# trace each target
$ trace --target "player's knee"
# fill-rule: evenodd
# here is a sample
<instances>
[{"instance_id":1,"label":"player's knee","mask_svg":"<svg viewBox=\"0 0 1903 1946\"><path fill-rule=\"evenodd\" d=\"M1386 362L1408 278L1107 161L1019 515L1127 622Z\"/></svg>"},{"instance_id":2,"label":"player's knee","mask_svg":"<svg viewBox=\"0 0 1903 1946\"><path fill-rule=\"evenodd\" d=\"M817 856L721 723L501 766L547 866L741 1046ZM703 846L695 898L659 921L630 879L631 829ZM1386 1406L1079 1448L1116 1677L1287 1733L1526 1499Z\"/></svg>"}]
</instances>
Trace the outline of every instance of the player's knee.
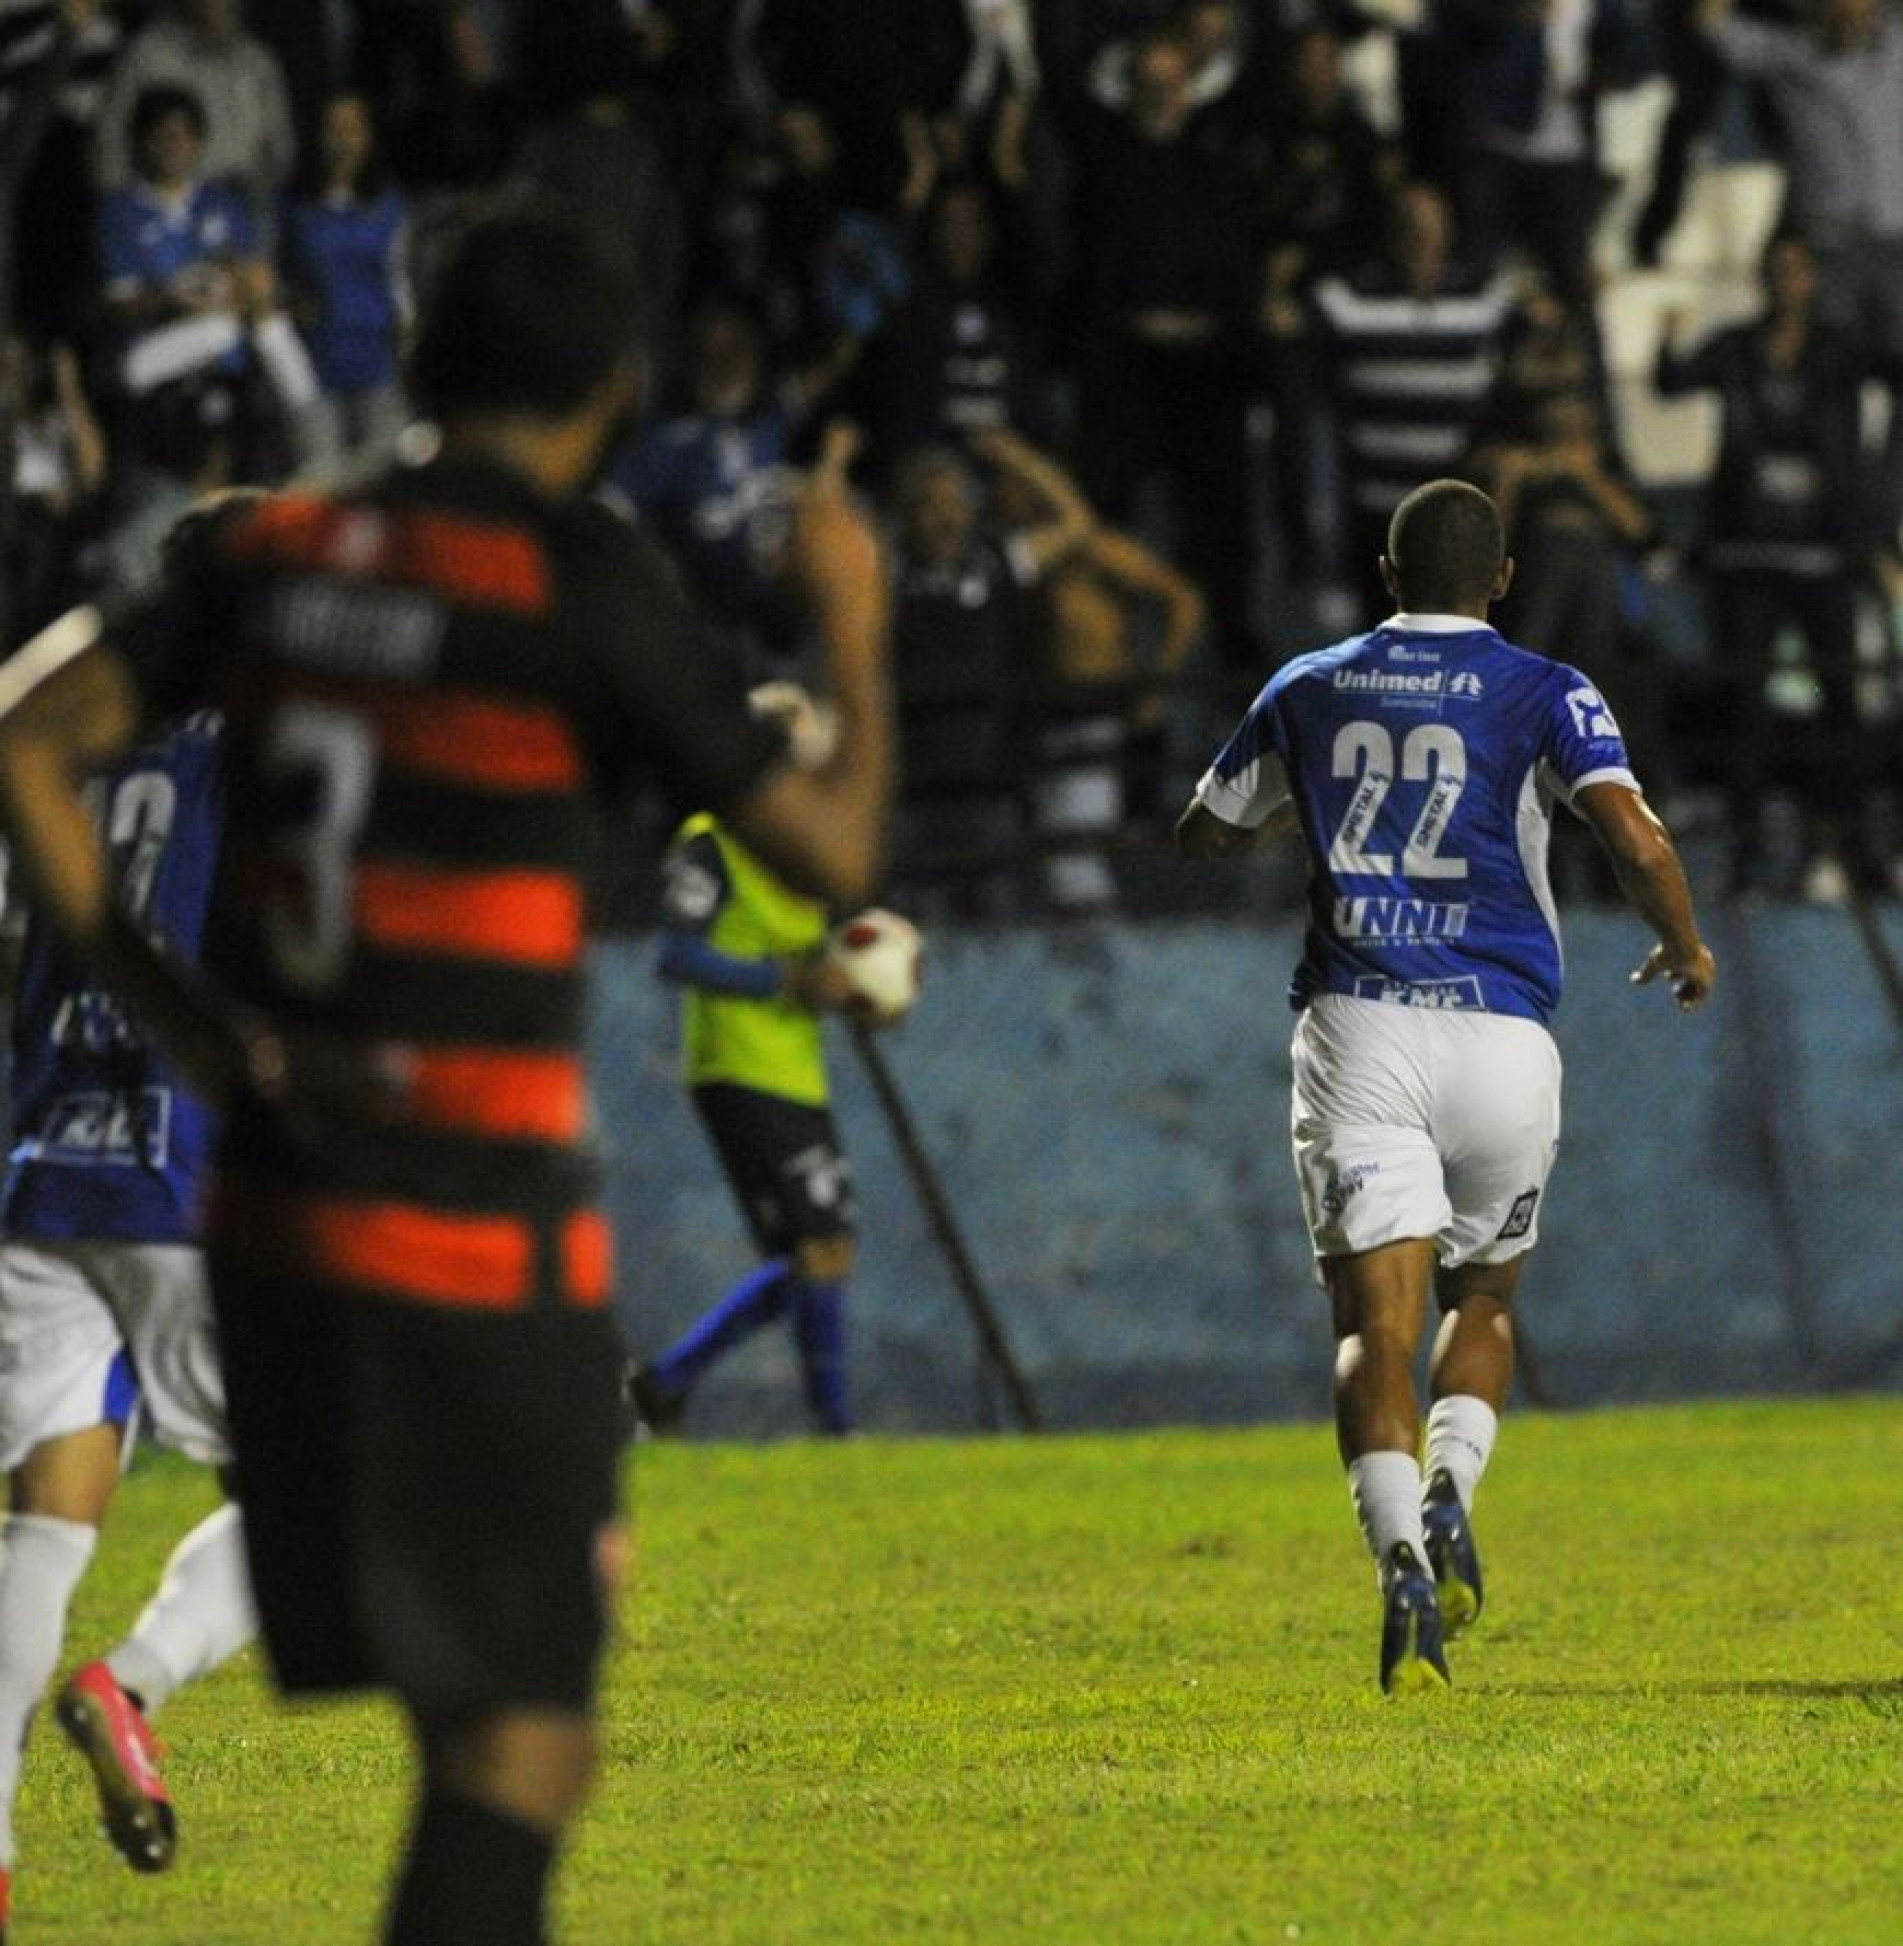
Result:
<instances>
[{"instance_id":1,"label":"player's knee","mask_svg":"<svg viewBox=\"0 0 1903 1946\"><path fill-rule=\"evenodd\" d=\"M587 1797L599 1760L599 1738L590 1718L558 1712L520 1711L501 1714L425 1737L433 1780L457 1794L469 1796L535 1828L556 1831L571 1820Z\"/></svg>"},{"instance_id":2,"label":"player's knee","mask_svg":"<svg viewBox=\"0 0 1903 1946\"><path fill-rule=\"evenodd\" d=\"M1476 1325L1501 1316L1510 1328L1510 1311L1525 1261L1524 1254L1501 1263L1482 1264L1470 1262L1439 1270L1435 1281L1437 1301L1443 1313L1460 1312Z\"/></svg>"},{"instance_id":3,"label":"player's knee","mask_svg":"<svg viewBox=\"0 0 1903 1946\"><path fill-rule=\"evenodd\" d=\"M49 1439L34 1447L10 1474L9 1510L98 1527L102 1522L114 1496L121 1473L121 1427L108 1423Z\"/></svg>"},{"instance_id":4,"label":"player's knee","mask_svg":"<svg viewBox=\"0 0 1903 1946\"><path fill-rule=\"evenodd\" d=\"M797 1274L809 1283L842 1283L850 1277L855 1262L856 1240L849 1233L835 1236L802 1239L793 1251L793 1263Z\"/></svg>"}]
</instances>

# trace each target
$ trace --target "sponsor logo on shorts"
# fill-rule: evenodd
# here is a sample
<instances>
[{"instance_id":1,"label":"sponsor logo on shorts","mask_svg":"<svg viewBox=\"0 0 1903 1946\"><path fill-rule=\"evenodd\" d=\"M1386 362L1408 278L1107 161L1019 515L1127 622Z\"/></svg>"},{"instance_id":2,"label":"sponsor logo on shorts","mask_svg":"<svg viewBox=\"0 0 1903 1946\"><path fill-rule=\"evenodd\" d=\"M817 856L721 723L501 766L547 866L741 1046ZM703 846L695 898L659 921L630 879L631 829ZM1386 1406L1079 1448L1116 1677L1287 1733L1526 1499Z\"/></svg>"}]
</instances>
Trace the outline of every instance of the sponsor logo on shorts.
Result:
<instances>
[{"instance_id":1,"label":"sponsor logo on shorts","mask_svg":"<svg viewBox=\"0 0 1903 1946\"><path fill-rule=\"evenodd\" d=\"M1380 1164L1376 1162L1363 1162L1332 1170L1320 1196L1321 1209L1332 1219L1339 1219L1351 1199L1357 1194L1367 1180L1380 1172Z\"/></svg>"},{"instance_id":2,"label":"sponsor logo on shorts","mask_svg":"<svg viewBox=\"0 0 1903 1946\"><path fill-rule=\"evenodd\" d=\"M1390 1004L1439 1010L1482 1008L1484 1003L1478 976L1472 976L1417 982L1409 982L1380 975L1358 975L1351 990L1354 997Z\"/></svg>"},{"instance_id":3,"label":"sponsor logo on shorts","mask_svg":"<svg viewBox=\"0 0 1903 1946\"><path fill-rule=\"evenodd\" d=\"M1497 1234L1496 1241L1507 1241L1525 1236L1531 1229L1540 1191L1536 1189L1529 1189L1516 1198L1503 1225Z\"/></svg>"}]
</instances>

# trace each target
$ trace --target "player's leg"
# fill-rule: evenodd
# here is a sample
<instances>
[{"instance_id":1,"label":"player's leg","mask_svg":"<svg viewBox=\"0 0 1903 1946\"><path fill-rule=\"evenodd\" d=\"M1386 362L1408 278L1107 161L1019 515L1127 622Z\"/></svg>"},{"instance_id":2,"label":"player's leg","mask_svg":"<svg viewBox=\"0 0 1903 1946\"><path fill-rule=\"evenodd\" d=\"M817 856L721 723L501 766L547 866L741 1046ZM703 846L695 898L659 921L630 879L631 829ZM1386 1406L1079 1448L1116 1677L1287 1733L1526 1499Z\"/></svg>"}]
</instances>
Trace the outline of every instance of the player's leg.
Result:
<instances>
[{"instance_id":1,"label":"player's leg","mask_svg":"<svg viewBox=\"0 0 1903 1946\"><path fill-rule=\"evenodd\" d=\"M135 1870L160 1871L171 1863L176 1843L176 1815L159 1775L149 1721L177 1688L217 1667L258 1632L238 1510L230 1504L205 1517L173 1549L155 1594L126 1638L106 1655L79 1668L62 1688L56 1707L58 1723L91 1767L107 1835ZM151 1431L160 1442L208 1465L224 1466L230 1458L223 1379L202 1252L183 1245L95 1244L80 1246L92 1277L120 1319L135 1363Z\"/></svg>"},{"instance_id":2,"label":"player's leg","mask_svg":"<svg viewBox=\"0 0 1903 1946\"><path fill-rule=\"evenodd\" d=\"M1407 1545L1425 1562L1424 1540L1419 1523L1420 1477L1419 1465L1420 1413L1412 1365L1423 1328L1435 1250L1430 1239L1403 1239L1357 1254L1323 1259L1321 1268L1330 1298L1335 1336L1334 1405L1337 1440L1362 1528L1378 1566L1387 1562L1395 1545Z\"/></svg>"},{"instance_id":3,"label":"player's leg","mask_svg":"<svg viewBox=\"0 0 1903 1946\"><path fill-rule=\"evenodd\" d=\"M55 1711L60 1728L91 1768L106 1835L134 1870L153 1873L170 1867L176 1852L178 1820L158 1765L159 1748L148 1721L177 1688L217 1667L257 1633L237 1509L227 1504L193 1528L171 1554L157 1593L140 1616L131 1634L104 1658L81 1665L61 1688Z\"/></svg>"},{"instance_id":4,"label":"player's leg","mask_svg":"<svg viewBox=\"0 0 1903 1946\"><path fill-rule=\"evenodd\" d=\"M66 1254L17 1240L0 1247L0 1311L9 1355L0 1374L0 1465L11 1481L10 1507L0 1528L0 1896L15 1859L11 1817L29 1724L58 1667L70 1598L93 1556L99 1526L118 1483L125 1426L137 1406L137 1389L111 1309Z\"/></svg>"},{"instance_id":5,"label":"player's leg","mask_svg":"<svg viewBox=\"0 0 1903 1946\"><path fill-rule=\"evenodd\" d=\"M1451 1212L1433 1126L1435 1056L1431 1021L1404 1008L1325 995L1301 1013L1292 1042L1291 1138L1309 1234L1331 1303L1336 1344L1334 1398L1337 1438L1358 1517L1382 1581L1384 1612L1380 1672L1384 1689L1435 1688L1446 1681L1437 1604L1421 1523L1420 1410L1412 1370L1425 1324L1438 1244Z\"/></svg>"},{"instance_id":6,"label":"player's leg","mask_svg":"<svg viewBox=\"0 0 1903 1946\"><path fill-rule=\"evenodd\" d=\"M257 1621L245 1559L240 1508L228 1502L193 1527L169 1555L157 1589L126 1637L97 1662L77 1672L69 1688L81 1688L100 1671L148 1718L155 1715L178 1689L212 1672L257 1635Z\"/></svg>"},{"instance_id":7,"label":"player's leg","mask_svg":"<svg viewBox=\"0 0 1903 1946\"><path fill-rule=\"evenodd\" d=\"M150 1430L158 1442L219 1470L229 1492L231 1452L222 1369L204 1258L199 1249L173 1245L95 1246L95 1273L114 1301L139 1373ZM136 1697L146 1715L154 1714L177 1688L210 1672L255 1636L258 1625L245 1556L243 1522L235 1503L210 1513L181 1540L166 1563L158 1589L127 1638L103 1659L111 1679Z\"/></svg>"},{"instance_id":8,"label":"player's leg","mask_svg":"<svg viewBox=\"0 0 1903 1946\"><path fill-rule=\"evenodd\" d=\"M763 1238L785 1253L793 1270L788 1301L807 1399L815 1424L825 1433L840 1436L852 1431L845 1346L846 1285L856 1254L856 1206L852 1170L827 1107L781 1101L772 1103L762 1131L772 1130L774 1160L772 1196L757 1203Z\"/></svg>"},{"instance_id":9,"label":"player's leg","mask_svg":"<svg viewBox=\"0 0 1903 1946\"><path fill-rule=\"evenodd\" d=\"M1400 1239L1354 1255L1323 1259L1322 1270L1330 1296L1336 1340L1334 1395L1337 1438L1360 1525L1380 1575L1384 1608L1379 1680L1390 1694L1436 1688L1447 1682L1436 1591L1430 1575L1421 1511L1420 1414L1411 1367L1424 1325L1435 1247L1428 1239Z\"/></svg>"},{"instance_id":10,"label":"player's leg","mask_svg":"<svg viewBox=\"0 0 1903 1946\"><path fill-rule=\"evenodd\" d=\"M1514 1372L1513 1302L1529 1252L1500 1263L1470 1263L1440 1268L1435 1277L1436 1294L1443 1314L1429 1363L1430 1399L1426 1471L1448 1471L1459 1488L1463 1503L1469 1503L1490 1457Z\"/></svg>"},{"instance_id":11,"label":"player's leg","mask_svg":"<svg viewBox=\"0 0 1903 1946\"><path fill-rule=\"evenodd\" d=\"M374 1681L393 1690L419 1732L423 1785L388 1916L390 1946L535 1946L547 1938L544 1903L563 1832L584 1797L595 1765L594 1702L598 1666L627 1553L615 1360L618 1332L606 1309L542 1305L516 1316L471 1318L352 1303L344 1388L349 1426L339 1489L350 1514L341 1569Z\"/></svg>"},{"instance_id":12,"label":"player's leg","mask_svg":"<svg viewBox=\"0 0 1903 1946\"><path fill-rule=\"evenodd\" d=\"M385 1946L544 1946L548 1939L546 1908L549 1883L565 1829L584 1802L596 1764L596 1736L589 1716L557 1711L508 1710L462 1724L419 1722L423 1770L421 1798L386 1924Z\"/></svg>"},{"instance_id":13,"label":"player's leg","mask_svg":"<svg viewBox=\"0 0 1903 1946\"><path fill-rule=\"evenodd\" d=\"M1477 1487L1491 1457L1515 1366L1512 1306L1527 1252L1500 1264L1470 1263L1440 1269L1435 1287L1443 1315L1430 1362L1430 1404L1424 1462L1423 1512L1430 1562L1436 1574L1445 1626L1450 1635L1458 1634L1478 1618L1485 1597L1481 1568L1470 1516Z\"/></svg>"},{"instance_id":14,"label":"player's leg","mask_svg":"<svg viewBox=\"0 0 1903 1946\"><path fill-rule=\"evenodd\" d=\"M750 1270L684 1333L655 1357L638 1364L630 1381L637 1414L651 1427L661 1428L677 1417L690 1393L706 1372L731 1350L766 1325L786 1314L790 1295L791 1271L785 1259L774 1257Z\"/></svg>"},{"instance_id":15,"label":"player's leg","mask_svg":"<svg viewBox=\"0 0 1903 1946\"><path fill-rule=\"evenodd\" d=\"M803 1238L794 1249L791 1294L793 1325L809 1407L818 1426L829 1435L847 1435L853 1428L846 1354L846 1286L852 1270L857 1246L850 1232L839 1235Z\"/></svg>"},{"instance_id":16,"label":"player's leg","mask_svg":"<svg viewBox=\"0 0 1903 1946\"><path fill-rule=\"evenodd\" d=\"M99 1529L119 1477L123 1426L102 1423L38 1443L10 1472L11 1504L0 1532L0 1868L11 1870L14 1854L12 1812L29 1725L56 1672L62 1650L70 1598L92 1559Z\"/></svg>"},{"instance_id":17,"label":"player's leg","mask_svg":"<svg viewBox=\"0 0 1903 1946\"><path fill-rule=\"evenodd\" d=\"M1441 1102L1448 1154L1446 1180L1452 1215L1443 1237L1436 1286L1443 1317L1431 1360L1425 1499L1428 1546L1449 1633L1458 1633L1478 1617L1484 1595L1471 1519L1472 1500L1493 1448L1514 1370L1513 1305L1526 1262L1537 1240L1539 1207L1557 1149L1560 1121L1561 1061L1549 1034L1532 1020L1477 1016L1449 1024L1452 1080Z\"/></svg>"},{"instance_id":18,"label":"player's leg","mask_svg":"<svg viewBox=\"0 0 1903 1946\"><path fill-rule=\"evenodd\" d=\"M756 1331L786 1314L791 1298L791 1267L785 1254L789 1238L783 1212L781 1161L786 1149L776 1126L774 1098L731 1084L707 1084L693 1089L693 1103L764 1261L746 1274L664 1351L634 1366L628 1387L637 1415L651 1428L660 1429L677 1418L693 1388L714 1364Z\"/></svg>"}]
</instances>

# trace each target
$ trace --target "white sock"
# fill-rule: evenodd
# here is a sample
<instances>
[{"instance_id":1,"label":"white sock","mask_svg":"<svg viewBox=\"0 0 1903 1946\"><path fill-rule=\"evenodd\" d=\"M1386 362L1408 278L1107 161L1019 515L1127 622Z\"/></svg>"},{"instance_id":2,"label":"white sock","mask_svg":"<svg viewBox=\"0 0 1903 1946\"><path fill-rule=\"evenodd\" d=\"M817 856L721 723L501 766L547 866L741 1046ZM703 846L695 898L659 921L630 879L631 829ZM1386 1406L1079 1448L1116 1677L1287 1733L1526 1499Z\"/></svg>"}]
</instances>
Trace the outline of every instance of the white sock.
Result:
<instances>
[{"instance_id":1,"label":"white sock","mask_svg":"<svg viewBox=\"0 0 1903 1946\"><path fill-rule=\"evenodd\" d=\"M0 1526L0 1865L11 1867L14 1851L12 1812L30 1720L52 1680L60 1658L70 1597L90 1562L98 1531L87 1524L44 1515L9 1514Z\"/></svg>"},{"instance_id":2,"label":"white sock","mask_svg":"<svg viewBox=\"0 0 1903 1946\"><path fill-rule=\"evenodd\" d=\"M1346 1473L1359 1522L1378 1569L1384 1569L1392 1547L1405 1541L1423 1566L1427 1560L1421 1508L1422 1479L1420 1465L1412 1453L1381 1451L1365 1454L1349 1463Z\"/></svg>"},{"instance_id":3,"label":"white sock","mask_svg":"<svg viewBox=\"0 0 1903 1946\"><path fill-rule=\"evenodd\" d=\"M1498 1432L1499 1416L1486 1402L1474 1395L1451 1395L1434 1403L1428 1417L1424 1472L1429 1478L1443 1469L1451 1478L1463 1509L1470 1508L1477 1486L1490 1458Z\"/></svg>"},{"instance_id":4,"label":"white sock","mask_svg":"<svg viewBox=\"0 0 1903 1946\"><path fill-rule=\"evenodd\" d=\"M153 1716L176 1689L210 1672L254 1637L258 1627L245 1561L239 1507L227 1503L189 1531L170 1556L156 1594L142 1612L129 1636L103 1659L116 1681L137 1696L147 1717Z\"/></svg>"}]
</instances>

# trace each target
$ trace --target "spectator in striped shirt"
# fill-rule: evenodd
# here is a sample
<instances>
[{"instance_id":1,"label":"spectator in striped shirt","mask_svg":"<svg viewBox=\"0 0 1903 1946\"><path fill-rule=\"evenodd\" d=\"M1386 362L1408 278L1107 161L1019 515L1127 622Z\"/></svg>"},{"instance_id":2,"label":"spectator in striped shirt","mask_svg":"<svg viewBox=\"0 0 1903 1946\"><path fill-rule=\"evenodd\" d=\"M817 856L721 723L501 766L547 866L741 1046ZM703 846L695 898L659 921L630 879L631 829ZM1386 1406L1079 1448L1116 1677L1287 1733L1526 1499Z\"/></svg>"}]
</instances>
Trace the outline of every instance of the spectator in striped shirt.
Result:
<instances>
[{"instance_id":1,"label":"spectator in striped shirt","mask_svg":"<svg viewBox=\"0 0 1903 1946\"><path fill-rule=\"evenodd\" d=\"M1376 610L1388 599L1377 578L1388 514L1415 487L1456 467L1490 403L1498 378L1502 341L1515 309L1513 290L1506 278L1473 274L1457 253L1448 202L1436 188L1416 180L1398 185L1388 200L1382 254L1352 274L1323 277L1302 312L1272 317L1272 332L1311 335L1319 351L1338 423L1347 571Z\"/></svg>"}]
</instances>

